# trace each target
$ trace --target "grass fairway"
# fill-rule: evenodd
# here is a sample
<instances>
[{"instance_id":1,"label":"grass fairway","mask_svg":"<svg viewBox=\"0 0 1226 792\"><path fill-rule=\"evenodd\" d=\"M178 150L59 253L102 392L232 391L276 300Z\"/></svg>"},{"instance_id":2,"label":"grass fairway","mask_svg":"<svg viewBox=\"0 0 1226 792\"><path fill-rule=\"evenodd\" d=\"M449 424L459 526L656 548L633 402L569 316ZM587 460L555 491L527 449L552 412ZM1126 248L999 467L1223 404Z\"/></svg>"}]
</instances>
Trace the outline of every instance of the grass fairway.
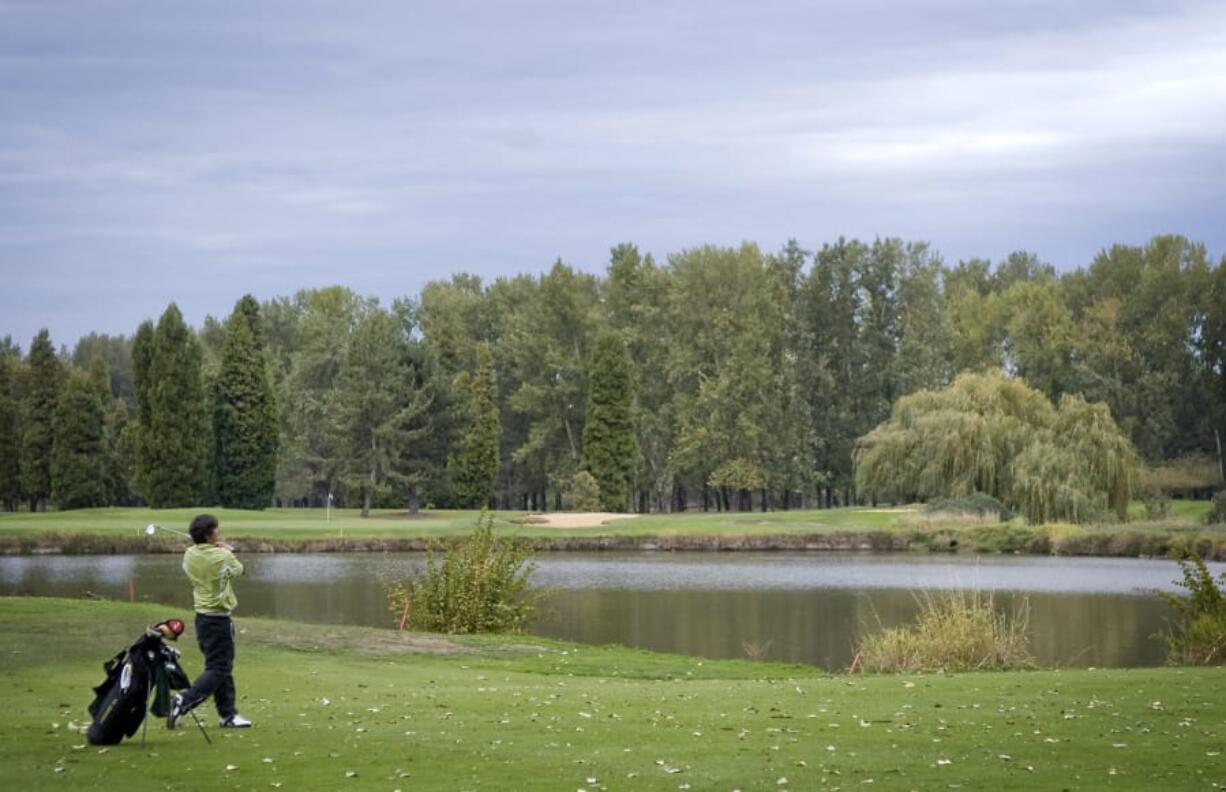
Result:
<instances>
[{"instance_id":1,"label":"grass fairway","mask_svg":"<svg viewBox=\"0 0 1226 792\"><path fill-rule=\"evenodd\" d=\"M201 507L185 509L107 508L38 513L0 513L0 537L31 537L48 534L95 534L139 538L146 524L153 523L185 531L192 517L204 510L217 515L228 538L285 540L442 537L471 533L479 512L454 510L432 511L413 518L403 511L377 510L364 520L356 509L333 509L329 521L323 509L273 509L254 511ZM888 528L899 520L899 513L872 509L848 508L844 509L797 511L664 514L645 515L592 528L568 529L514 522L525 512L494 512L495 529L503 534L530 537L639 536L672 536L688 534L720 536L807 534L841 530L860 531Z\"/></svg>"},{"instance_id":2,"label":"grass fairway","mask_svg":"<svg viewBox=\"0 0 1226 792\"><path fill-rule=\"evenodd\" d=\"M361 518L357 509L333 509L329 520L322 509L272 509L253 511L201 507L176 509L104 508L42 513L0 513L0 539L19 539L52 535L113 537L144 541L142 530L149 522L184 531L194 515L206 510L218 516L228 538L277 541L347 539L394 539L448 537L469 533L476 522L477 511L434 510L413 518L403 511L375 510L370 518ZM506 536L572 538L608 536L629 537L711 536L716 537L814 535L838 533L899 532L938 529L957 531L966 529L966 522L924 522L900 509L843 508L826 510L661 514L648 514L589 528L563 528L519 522L525 512L494 512L495 530ZM1210 505L1207 501L1174 501L1171 520L1145 524L1143 507L1137 504L1132 518L1141 521L1136 527L1148 531L1204 529L1203 519ZM1100 530L1119 530L1130 525L1103 526ZM173 534L161 533L157 537L179 542Z\"/></svg>"},{"instance_id":3,"label":"grass fairway","mask_svg":"<svg viewBox=\"0 0 1226 792\"><path fill-rule=\"evenodd\" d=\"M469 534L477 520L478 511L431 511L412 518L402 511L375 511L364 520L355 509L333 509L330 521L322 509L269 509L262 511L202 508L194 509L86 509L67 511L0 513L0 542L12 543L50 537L82 537L88 540L76 552L89 552L89 538L104 542L113 539L139 547L148 544L182 544L184 539L162 531L151 540L141 532L151 522L185 532L192 517L204 510L217 515L229 539L276 542L361 541L365 539L442 538ZM893 512L869 509L834 509L821 511L717 512L670 515L646 515L589 528L563 528L519 522L525 511L494 511L494 530L504 536L553 538L714 536L719 537L810 535L820 533L877 531L894 525L900 515Z\"/></svg>"},{"instance_id":4,"label":"grass fairway","mask_svg":"<svg viewBox=\"0 0 1226 792\"><path fill-rule=\"evenodd\" d=\"M61 600L0 598L0 646L6 666L0 682L6 713L0 733L6 789L83 789L675 790L884 789L1215 789L1226 783L1226 672L1219 668L1028 672L914 676L829 676L806 667L703 660L622 649L561 644L532 637L462 639L240 618L238 681L241 710L257 723L251 731L213 731L210 748L191 725L173 733L153 722L144 747L137 738L106 750L90 747L70 725L88 721L85 710L104 659L138 634L142 626L170 615L165 607ZM182 646L189 674L202 669L190 627Z\"/></svg>"}]
</instances>

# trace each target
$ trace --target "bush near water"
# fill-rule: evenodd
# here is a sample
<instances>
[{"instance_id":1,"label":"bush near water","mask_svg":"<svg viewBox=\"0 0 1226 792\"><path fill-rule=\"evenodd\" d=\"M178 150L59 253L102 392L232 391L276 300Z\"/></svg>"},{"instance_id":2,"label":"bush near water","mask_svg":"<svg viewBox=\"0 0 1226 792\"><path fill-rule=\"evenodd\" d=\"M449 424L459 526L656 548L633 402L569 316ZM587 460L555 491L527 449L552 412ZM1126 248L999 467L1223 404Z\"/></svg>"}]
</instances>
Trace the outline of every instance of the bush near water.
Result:
<instances>
[{"instance_id":1,"label":"bush near water","mask_svg":"<svg viewBox=\"0 0 1226 792\"><path fill-rule=\"evenodd\" d=\"M1175 621L1161 637L1167 647L1169 664L1177 665L1226 665L1226 595L1222 590L1226 583L1226 572L1215 580L1203 559L1189 549L1178 562L1183 579L1175 582L1188 593L1154 592L1175 611Z\"/></svg>"},{"instance_id":2,"label":"bush near water","mask_svg":"<svg viewBox=\"0 0 1226 792\"><path fill-rule=\"evenodd\" d=\"M471 535L451 542L439 559L436 548L430 551L424 572L406 581L392 585L387 594L390 610L399 617L408 606L409 622L413 629L456 634L519 632L534 619L541 592L528 592L528 585L535 566L531 561L532 550L529 544L494 537L492 515L482 512Z\"/></svg>"},{"instance_id":3,"label":"bush near water","mask_svg":"<svg viewBox=\"0 0 1226 792\"><path fill-rule=\"evenodd\" d=\"M863 638L859 648L862 668L871 672L896 672L1004 670L1032 667L1034 663L1028 644L1028 603L1024 602L1014 613L1000 612L991 593L958 591L935 593L927 592L917 596L921 612L915 625L876 630Z\"/></svg>"}]
</instances>

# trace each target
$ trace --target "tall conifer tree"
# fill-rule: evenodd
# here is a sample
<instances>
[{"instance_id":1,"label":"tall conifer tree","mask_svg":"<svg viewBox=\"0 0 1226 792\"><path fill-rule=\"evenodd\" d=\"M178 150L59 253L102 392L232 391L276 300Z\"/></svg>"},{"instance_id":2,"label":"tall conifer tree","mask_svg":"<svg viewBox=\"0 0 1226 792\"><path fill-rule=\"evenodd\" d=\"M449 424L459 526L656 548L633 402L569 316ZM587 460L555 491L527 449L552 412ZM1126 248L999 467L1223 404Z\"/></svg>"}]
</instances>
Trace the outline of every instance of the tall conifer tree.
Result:
<instances>
[{"instance_id":1,"label":"tall conifer tree","mask_svg":"<svg viewBox=\"0 0 1226 792\"><path fill-rule=\"evenodd\" d=\"M162 315L154 332L145 377L138 376L144 364L135 359L133 368L138 374L136 393L147 401L147 410L143 412L138 467L146 499L150 506L160 508L197 505L205 495L208 481L206 462L209 428L201 379L201 351L197 341L183 320L178 308L172 303Z\"/></svg>"},{"instance_id":2,"label":"tall conifer tree","mask_svg":"<svg viewBox=\"0 0 1226 792\"><path fill-rule=\"evenodd\" d=\"M630 358L623 341L616 334L608 333L597 338L591 362L588 399L583 436L583 466L599 483L601 507L607 511L624 512L630 508L636 452L635 431L633 408L633 378Z\"/></svg>"},{"instance_id":3,"label":"tall conifer tree","mask_svg":"<svg viewBox=\"0 0 1226 792\"><path fill-rule=\"evenodd\" d=\"M106 436L108 445L106 454L107 482L111 489L110 502L114 505L133 505L136 501L134 496L135 448L136 424L130 421L127 405L122 399L116 399L106 419Z\"/></svg>"},{"instance_id":4,"label":"tall conifer tree","mask_svg":"<svg viewBox=\"0 0 1226 792\"><path fill-rule=\"evenodd\" d=\"M19 438L18 405L14 395L12 384L12 368L13 364L7 356L0 356L0 507L7 511L15 511L21 497L20 468L19 462L20 446Z\"/></svg>"},{"instance_id":5,"label":"tall conifer tree","mask_svg":"<svg viewBox=\"0 0 1226 792\"><path fill-rule=\"evenodd\" d=\"M99 353L91 358L88 371L88 379L98 396L105 411L109 407L112 397L111 377L108 370L106 361Z\"/></svg>"},{"instance_id":6,"label":"tall conifer tree","mask_svg":"<svg viewBox=\"0 0 1226 792\"><path fill-rule=\"evenodd\" d=\"M226 324L221 366L216 387L214 418L217 469L216 478L220 503L230 508L263 509L271 503L275 487L278 439L278 422L273 392L259 332L259 309L253 298L247 296L241 299Z\"/></svg>"},{"instance_id":7,"label":"tall conifer tree","mask_svg":"<svg viewBox=\"0 0 1226 792\"><path fill-rule=\"evenodd\" d=\"M58 401L54 416L54 437L51 462L53 500L60 509L85 508L108 505L110 490L106 480L104 429L104 413L96 382L84 373L71 371Z\"/></svg>"},{"instance_id":8,"label":"tall conifer tree","mask_svg":"<svg viewBox=\"0 0 1226 792\"><path fill-rule=\"evenodd\" d=\"M428 419L432 396L415 381L410 365L408 340L396 318L384 310L375 310L363 317L354 331L346 359L337 379L335 411L339 435L338 445L344 455L347 486L362 496L362 517L368 516L375 497L387 493L392 485L407 487L419 478L407 474L406 463L409 452L431 431Z\"/></svg>"},{"instance_id":9,"label":"tall conifer tree","mask_svg":"<svg viewBox=\"0 0 1226 792\"><path fill-rule=\"evenodd\" d=\"M133 338L133 387L136 405L136 416L131 428L133 459L133 482L140 497L148 503L148 483L145 479L145 474L150 468L152 463L146 443L147 435L146 427L150 424L152 409L150 379L150 370L152 365L155 328L152 321L146 320L140 324Z\"/></svg>"},{"instance_id":10,"label":"tall conifer tree","mask_svg":"<svg viewBox=\"0 0 1226 792\"><path fill-rule=\"evenodd\" d=\"M106 506L115 504L114 494L116 486L110 479L113 467L111 456L113 449L113 438L111 432L111 416L115 400L112 395L112 381L107 362L101 353L96 351L90 359L87 377L90 385L98 396L102 419L102 441L100 449L101 459L100 468L103 479L103 488L106 494L105 499Z\"/></svg>"},{"instance_id":11,"label":"tall conifer tree","mask_svg":"<svg viewBox=\"0 0 1226 792\"><path fill-rule=\"evenodd\" d=\"M44 511L52 492L51 455L54 438L53 423L63 376L62 366L56 355L47 330L42 329L32 343L28 358L29 378L23 411L21 459L21 483L23 495L29 502L31 511Z\"/></svg>"},{"instance_id":12,"label":"tall conifer tree","mask_svg":"<svg viewBox=\"0 0 1226 792\"><path fill-rule=\"evenodd\" d=\"M496 380L491 350L488 342L480 342L476 348L476 370L471 377L463 372L458 379L456 391L467 394L468 424L463 432L458 451L449 461L453 492L459 504L470 507L484 507L492 496L499 467L499 446L501 427L498 410Z\"/></svg>"}]
</instances>

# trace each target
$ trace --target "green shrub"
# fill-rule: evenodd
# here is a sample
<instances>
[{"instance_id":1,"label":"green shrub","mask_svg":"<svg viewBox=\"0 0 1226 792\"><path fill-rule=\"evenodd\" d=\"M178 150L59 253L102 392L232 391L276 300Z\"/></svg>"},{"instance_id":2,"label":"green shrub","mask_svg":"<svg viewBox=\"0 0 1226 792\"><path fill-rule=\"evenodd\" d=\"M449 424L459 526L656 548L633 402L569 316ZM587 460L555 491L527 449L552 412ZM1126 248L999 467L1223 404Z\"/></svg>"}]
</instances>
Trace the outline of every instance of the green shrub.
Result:
<instances>
[{"instance_id":1,"label":"green shrub","mask_svg":"<svg viewBox=\"0 0 1226 792\"><path fill-rule=\"evenodd\" d=\"M908 537L909 545L917 549L925 549L932 553L941 552L956 552L960 544L956 533L950 530L919 530L910 532Z\"/></svg>"},{"instance_id":2,"label":"green shrub","mask_svg":"<svg viewBox=\"0 0 1226 792\"><path fill-rule=\"evenodd\" d=\"M1171 511L1171 498L1164 493L1159 492L1146 495L1143 501L1147 520L1163 520L1169 518Z\"/></svg>"},{"instance_id":3,"label":"green shrub","mask_svg":"<svg viewBox=\"0 0 1226 792\"><path fill-rule=\"evenodd\" d=\"M1220 665L1226 662L1226 599L1219 585L1226 585L1226 572L1216 582L1200 555L1185 551L1184 557L1178 560L1183 579L1175 582L1188 594L1154 592L1175 611L1176 620L1166 633L1158 635L1166 644L1168 662L1175 665Z\"/></svg>"},{"instance_id":4,"label":"green shrub","mask_svg":"<svg viewBox=\"0 0 1226 792\"><path fill-rule=\"evenodd\" d=\"M390 610L399 617L409 603L409 624L413 629L449 633L489 633L522 631L534 618L542 593L527 591L531 574L536 568L530 559L533 550L529 545L493 537L493 517L483 511L472 534L450 544L440 560L433 548L429 554L424 572L406 581L389 586L387 597Z\"/></svg>"},{"instance_id":5,"label":"green shrub","mask_svg":"<svg viewBox=\"0 0 1226 792\"><path fill-rule=\"evenodd\" d=\"M1047 531L1041 528L1012 524L1000 524L973 528L967 531L973 551L980 553L1001 553L1050 554L1051 546Z\"/></svg>"},{"instance_id":6,"label":"green shrub","mask_svg":"<svg viewBox=\"0 0 1226 792\"><path fill-rule=\"evenodd\" d=\"M1215 494L1212 500L1212 506L1209 512L1206 516L1206 522L1211 525L1217 525L1226 524L1226 488Z\"/></svg>"},{"instance_id":7,"label":"green shrub","mask_svg":"<svg viewBox=\"0 0 1226 792\"><path fill-rule=\"evenodd\" d=\"M982 670L992 669L999 670L1031 667L1033 663L1027 632L1029 605L1026 599L1011 615L997 611L992 593L972 592L947 592L939 595L927 594L919 599L920 613L917 623L912 626L882 629L868 635L862 640L859 649L862 667L867 671L896 672Z\"/></svg>"},{"instance_id":8,"label":"green shrub","mask_svg":"<svg viewBox=\"0 0 1226 792\"><path fill-rule=\"evenodd\" d=\"M586 471L579 471L572 477L569 495L573 510L581 512L598 512L602 510L600 485L593 475Z\"/></svg>"}]
</instances>

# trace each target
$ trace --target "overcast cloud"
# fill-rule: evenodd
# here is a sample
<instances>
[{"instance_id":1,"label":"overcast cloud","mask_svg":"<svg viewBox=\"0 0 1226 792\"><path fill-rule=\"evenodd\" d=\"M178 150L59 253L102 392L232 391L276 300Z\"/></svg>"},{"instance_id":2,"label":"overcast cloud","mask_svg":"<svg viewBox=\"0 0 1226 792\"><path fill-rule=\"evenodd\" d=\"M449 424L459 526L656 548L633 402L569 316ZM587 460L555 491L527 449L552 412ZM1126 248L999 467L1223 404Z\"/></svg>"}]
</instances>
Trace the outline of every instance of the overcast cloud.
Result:
<instances>
[{"instance_id":1,"label":"overcast cloud","mask_svg":"<svg viewBox=\"0 0 1226 792\"><path fill-rule=\"evenodd\" d=\"M610 246L628 240L660 257L696 244L753 241L774 250L792 236L808 248L841 236L928 239L948 261L1029 249L1064 270L1084 265L1105 245L1173 231L1206 243L1214 257L1226 252L1226 9L1222 2L905 2L547 2L488 3L182 2L0 1L0 330L26 346L39 326L67 345L86 332L128 333L174 300L195 325L208 313L224 315L245 291L264 298L337 282L389 301L460 270L491 277L544 270L558 257L584 270L603 271Z\"/></svg>"}]
</instances>

